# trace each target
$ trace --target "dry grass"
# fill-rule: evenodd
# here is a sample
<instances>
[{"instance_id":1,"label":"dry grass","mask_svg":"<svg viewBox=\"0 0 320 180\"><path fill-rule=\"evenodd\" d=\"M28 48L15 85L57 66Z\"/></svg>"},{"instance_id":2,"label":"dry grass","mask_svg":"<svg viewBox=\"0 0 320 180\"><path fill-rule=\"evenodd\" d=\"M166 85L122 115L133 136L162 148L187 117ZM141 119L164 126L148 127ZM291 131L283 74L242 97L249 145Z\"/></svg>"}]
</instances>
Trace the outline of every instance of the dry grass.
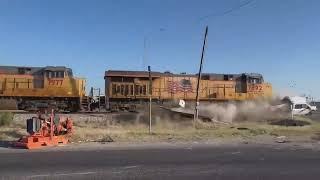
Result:
<instances>
[{"instance_id":1,"label":"dry grass","mask_svg":"<svg viewBox=\"0 0 320 180\"><path fill-rule=\"evenodd\" d=\"M0 130L0 141L13 141L18 139L22 136L27 134L26 130L19 127L15 127L11 126L9 127L1 127Z\"/></svg>"},{"instance_id":2,"label":"dry grass","mask_svg":"<svg viewBox=\"0 0 320 180\"><path fill-rule=\"evenodd\" d=\"M8 126L12 123L13 119L13 114L9 112L1 112L0 115L0 126Z\"/></svg>"},{"instance_id":3,"label":"dry grass","mask_svg":"<svg viewBox=\"0 0 320 180\"><path fill-rule=\"evenodd\" d=\"M185 121L173 121L157 119L154 120L152 130L152 134L149 134L147 124L138 122L126 123L125 124L106 117L98 118L80 118L72 117L74 120L74 132L71 141L76 142L96 141L105 142L144 142L170 142L193 141L208 141L218 139L231 139L236 138L249 139L261 136L275 137L276 136L286 136L292 138L301 138L308 140L318 135L320 131L320 123L312 121L306 118L296 118L304 121L311 122L311 125L300 127L291 127L271 125L265 122L241 122L229 124L224 124L209 122L197 122L194 127L191 120ZM15 121L9 126L0 128L0 140L5 141L15 140L26 134L25 120L18 120L20 121Z\"/></svg>"},{"instance_id":4,"label":"dry grass","mask_svg":"<svg viewBox=\"0 0 320 180\"><path fill-rule=\"evenodd\" d=\"M166 121L156 122L152 129L153 134L149 134L147 125L143 124L131 124L127 125L104 123L105 124L97 123L90 121L92 122L77 122L75 128L75 133L73 137L73 141L95 141L111 140L118 142L157 142L170 141L168 142L177 141L207 141L217 139L222 139L243 138L247 139L254 138L257 136L281 136L296 137L309 139L313 135L320 132L320 123L314 122L310 125L301 127L291 127L272 125L266 123L256 122L245 122L229 124L218 124L210 122L197 122L195 128L193 126L191 122L184 122L183 124ZM305 119L303 121L309 121L311 120Z\"/></svg>"}]
</instances>

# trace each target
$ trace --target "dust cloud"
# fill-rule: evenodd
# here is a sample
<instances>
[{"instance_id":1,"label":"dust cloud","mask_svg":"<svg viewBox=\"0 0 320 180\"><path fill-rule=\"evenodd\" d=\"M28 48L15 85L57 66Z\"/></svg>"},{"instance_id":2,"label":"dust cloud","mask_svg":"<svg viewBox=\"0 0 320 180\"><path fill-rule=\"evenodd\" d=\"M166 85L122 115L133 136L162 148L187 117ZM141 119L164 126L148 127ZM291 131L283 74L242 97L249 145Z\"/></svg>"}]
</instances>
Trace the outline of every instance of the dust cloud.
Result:
<instances>
[{"instance_id":1,"label":"dust cloud","mask_svg":"<svg viewBox=\"0 0 320 180\"><path fill-rule=\"evenodd\" d=\"M268 102L264 101L245 101L247 102L229 103L221 103L204 105L200 105L199 115L205 116L209 118L213 121L219 121L228 123L246 121L254 121L256 122L261 121L265 121L283 117L287 116L287 113L282 111L278 109L272 108L275 107Z\"/></svg>"}]
</instances>

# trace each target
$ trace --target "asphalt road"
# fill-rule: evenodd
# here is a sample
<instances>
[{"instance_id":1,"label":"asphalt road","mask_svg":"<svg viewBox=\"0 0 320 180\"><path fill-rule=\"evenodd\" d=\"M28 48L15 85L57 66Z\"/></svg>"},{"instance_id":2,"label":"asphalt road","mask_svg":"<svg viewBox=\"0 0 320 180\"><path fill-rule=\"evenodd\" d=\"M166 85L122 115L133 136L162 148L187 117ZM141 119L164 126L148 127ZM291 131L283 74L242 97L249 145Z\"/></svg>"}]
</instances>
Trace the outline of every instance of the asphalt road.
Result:
<instances>
[{"instance_id":1,"label":"asphalt road","mask_svg":"<svg viewBox=\"0 0 320 180\"><path fill-rule=\"evenodd\" d=\"M119 149L120 150L104 148L97 150L53 151L27 152L29 151L0 152L0 179L109 179L231 179L244 180L255 179L260 180L264 179L299 180L304 179L308 180L315 179L320 179L320 151L297 148L279 148L258 146L242 145L241 146L223 147L218 146L212 147L208 146L194 147L188 146L175 148Z\"/></svg>"}]
</instances>

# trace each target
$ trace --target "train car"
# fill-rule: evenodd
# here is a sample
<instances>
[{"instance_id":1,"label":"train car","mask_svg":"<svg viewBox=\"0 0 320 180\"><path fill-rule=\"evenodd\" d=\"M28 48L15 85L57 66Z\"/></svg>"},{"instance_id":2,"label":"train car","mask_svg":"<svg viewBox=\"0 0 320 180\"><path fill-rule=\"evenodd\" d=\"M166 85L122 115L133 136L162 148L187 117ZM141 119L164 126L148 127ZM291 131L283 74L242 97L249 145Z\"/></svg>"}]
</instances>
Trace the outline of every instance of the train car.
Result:
<instances>
[{"instance_id":1,"label":"train car","mask_svg":"<svg viewBox=\"0 0 320 180\"><path fill-rule=\"evenodd\" d=\"M2 66L0 66L0 109L17 109L30 111L45 108L53 108L59 111L76 111L80 109L82 98L85 97L85 89L86 81L82 78L74 77L73 74L72 69L62 66L32 67Z\"/></svg>"},{"instance_id":2,"label":"train car","mask_svg":"<svg viewBox=\"0 0 320 180\"><path fill-rule=\"evenodd\" d=\"M186 101L195 100L196 96L197 74L188 74L184 73L180 74L175 74L168 72L151 72L152 80L152 86L149 83L149 74L145 71L120 71L110 70L105 72L105 85L106 103L112 106L115 105L124 104L143 101L149 99L149 90L151 86L151 99L159 102L177 100L182 99ZM201 78L199 92L199 97L200 101L238 101L260 99L267 99L272 97L272 84L264 82L263 75L254 73L230 74L220 74L204 73Z\"/></svg>"}]
</instances>

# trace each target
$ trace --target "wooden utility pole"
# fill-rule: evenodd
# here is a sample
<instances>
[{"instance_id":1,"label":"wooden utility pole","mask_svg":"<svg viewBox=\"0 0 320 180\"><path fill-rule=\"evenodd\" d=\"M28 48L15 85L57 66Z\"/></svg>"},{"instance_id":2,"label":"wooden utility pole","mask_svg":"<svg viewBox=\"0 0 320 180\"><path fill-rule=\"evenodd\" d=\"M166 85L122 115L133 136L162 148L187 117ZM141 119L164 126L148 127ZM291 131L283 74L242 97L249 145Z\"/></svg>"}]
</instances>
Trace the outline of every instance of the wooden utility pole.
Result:
<instances>
[{"instance_id":1,"label":"wooden utility pole","mask_svg":"<svg viewBox=\"0 0 320 180\"><path fill-rule=\"evenodd\" d=\"M151 68L152 67L148 66L149 80L149 134L153 133L152 132L152 79L151 72Z\"/></svg>"},{"instance_id":2,"label":"wooden utility pole","mask_svg":"<svg viewBox=\"0 0 320 180\"><path fill-rule=\"evenodd\" d=\"M101 111L101 107L100 109L101 105L101 90L102 89L98 88L98 100L99 112Z\"/></svg>"},{"instance_id":3,"label":"wooden utility pole","mask_svg":"<svg viewBox=\"0 0 320 180\"><path fill-rule=\"evenodd\" d=\"M201 78L202 69L203 63L204 54L205 50L206 42L208 31L208 26L206 26L204 38L203 44L201 57L199 70L197 79L196 96L195 109L194 116L194 120L193 125L195 126L196 121L198 120L199 112L199 89Z\"/></svg>"}]
</instances>

